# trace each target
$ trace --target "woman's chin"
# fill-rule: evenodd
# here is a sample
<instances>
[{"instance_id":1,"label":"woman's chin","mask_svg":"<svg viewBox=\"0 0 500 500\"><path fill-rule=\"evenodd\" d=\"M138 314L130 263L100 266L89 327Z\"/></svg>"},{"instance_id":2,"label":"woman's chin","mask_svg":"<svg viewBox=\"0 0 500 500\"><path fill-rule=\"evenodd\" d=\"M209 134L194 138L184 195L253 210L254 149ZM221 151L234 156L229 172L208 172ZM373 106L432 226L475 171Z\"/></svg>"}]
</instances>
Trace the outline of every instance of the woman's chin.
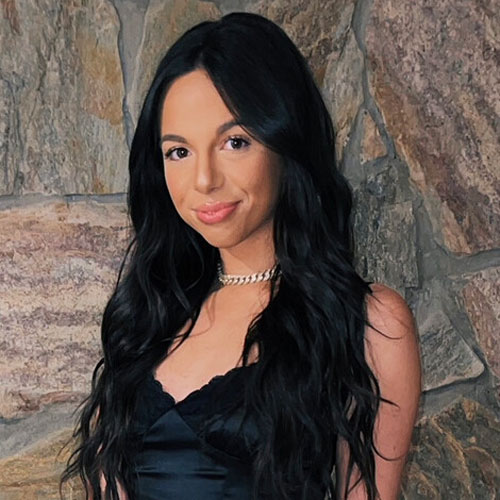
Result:
<instances>
[{"instance_id":1,"label":"woman's chin","mask_svg":"<svg viewBox=\"0 0 500 500\"><path fill-rule=\"evenodd\" d=\"M212 235L201 233L204 239L212 246L219 249L224 249L231 248L237 245L240 241L235 240L234 235L231 237L216 237Z\"/></svg>"}]
</instances>

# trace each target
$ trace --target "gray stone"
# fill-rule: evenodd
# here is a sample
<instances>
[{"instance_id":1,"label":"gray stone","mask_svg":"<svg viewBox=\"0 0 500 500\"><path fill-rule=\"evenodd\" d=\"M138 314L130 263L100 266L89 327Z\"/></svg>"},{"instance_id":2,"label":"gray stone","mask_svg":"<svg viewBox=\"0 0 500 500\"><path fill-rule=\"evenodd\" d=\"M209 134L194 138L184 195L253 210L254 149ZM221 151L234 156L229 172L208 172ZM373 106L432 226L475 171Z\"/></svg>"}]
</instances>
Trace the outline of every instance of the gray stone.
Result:
<instances>
[{"instance_id":1,"label":"gray stone","mask_svg":"<svg viewBox=\"0 0 500 500\"><path fill-rule=\"evenodd\" d=\"M13 455L17 455L30 448L38 442L43 440L47 436L57 432L62 428L69 428L73 426L75 422L75 403L56 403L41 411L18 419L10 420L0 420L0 459L6 458Z\"/></svg>"},{"instance_id":2,"label":"gray stone","mask_svg":"<svg viewBox=\"0 0 500 500\"><path fill-rule=\"evenodd\" d=\"M382 282L396 289L404 295L404 287L416 285L417 275L415 255L416 249L416 235L411 201L397 204L377 206L360 200L362 195L358 192L357 199L358 210L355 223L358 245L357 245L359 260L357 266L363 275L376 282Z\"/></svg>"},{"instance_id":3,"label":"gray stone","mask_svg":"<svg viewBox=\"0 0 500 500\"><path fill-rule=\"evenodd\" d=\"M292 3L285 1L269 2L262 0L250 6L251 10L272 20L282 27L299 48L306 59L322 92L333 119L336 136L336 160L341 161L344 147L349 138L349 133L359 107L362 102L362 80L363 56L357 45L351 23L355 2L351 0L331 1L322 2L318 0L309 1L301 0Z\"/></svg>"},{"instance_id":4,"label":"gray stone","mask_svg":"<svg viewBox=\"0 0 500 500\"><path fill-rule=\"evenodd\" d=\"M354 226L356 245L356 267L361 275L373 281L382 282L396 289L404 296L404 288L418 285L416 258L416 231L410 191L406 189L400 169L395 165L388 164L381 167L379 171L374 170L367 176L367 180L354 190L355 209Z\"/></svg>"},{"instance_id":5,"label":"gray stone","mask_svg":"<svg viewBox=\"0 0 500 500\"><path fill-rule=\"evenodd\" d=\"M130 92L127 96L127 103L133 123L137 123L143 100L150 85L159 62L170 47L182 33L194 25L207 20L220 18L221 13L212 2L193 0L151 0L145 15L144 25L142 37L137 54L135 64L135 73L131 81Z\"/></svg>"},{"instance_id":6,"label":"gray stone","mask_svg":"<svg viewBox=\"0 0 500 500\"><path fill-rule=\"evenodd\" d=\"M362 80L362 74L364 66L363 56L357 44L354 32L350 29L346 38L346 42L338 56L334 53L330 56L324 79L324 93L328 104L336 132L336 149L337 161L341 161L344 149L349 139L354 120L363 101Z\"/></svg>"},{"instance_id":7,"label":"gray stone","mask_svg":"<svg viewBox=\"0 0 500 500\"><path fill-rule=\"evenodd\" d=\"M144 23L144 19L149 0L111 0L115 6L119 17L121 29L119 33L118 44L121 61L126 96L128 95L130 91L136 68L136 59L139 46L142 38ZM127 142L130 148L132 140L135 126L131 118L126 97L123 108L124 116L124 123L126 128L127 138Z\"/></svg>"},{"instance_id":8,"label":"gray stone","mask_svg":"<svg viewBox=\"0 0 500 500\"><path fill-rule=\"evenodd\" d=\"M219 9L222 15L232 12L241 11L248 11L252 8L252 4L256 3L259 0L213 0L213 2Z\"/></svg>"},{"instance_id":9,"label":"gray stone","mask_svg":"<svg viewBox=\"0 0 500 500\"><path fill-rule=\"evenodd\" d=\"M394 140L398 154L408 162L412 180L421 192L440 244L459 254L470 254L500 246L500 170L498 166L499 146L500 60L498 53L498 27L500 23L500 11L494 2L478 0L439 1L430 5L424 0L404 0L397 2L374 0L366 30L366 43L369 88L382 114L387 130Z\"/></svg>"},{"instance_id":10,"label":"gray stone","mask_svg":"<svg viewBox=\"0 0 500 500\"><path fill-rule=\"evenodd\" d=\"M440 281L436 280L414 295L411 304L419 330L424 378L423 390L429 390L448 385L454 382L470 379L479 376L484 370L483 364L453 325L447 313L444 297L447 293L445 284Z\"/></svg>"},{"instance_id":11,"label":"gray stone","mask_svg":"<svg viewBox=\"0 0 500 500\"><path fill-rule=\"evenodd\" d=\"M10 9L15 11L15 15L0 17L0 44L2 51L0 75L0 167L3 173L0 183L0 194L45 193L104 193L125 191L127 179L127 152L121 107L124 97L123 81L117 45L119 25L115 10L108 0L98 0L63 2L49 0L45 2L9 2Z\"/></svg>"}]
</instances>

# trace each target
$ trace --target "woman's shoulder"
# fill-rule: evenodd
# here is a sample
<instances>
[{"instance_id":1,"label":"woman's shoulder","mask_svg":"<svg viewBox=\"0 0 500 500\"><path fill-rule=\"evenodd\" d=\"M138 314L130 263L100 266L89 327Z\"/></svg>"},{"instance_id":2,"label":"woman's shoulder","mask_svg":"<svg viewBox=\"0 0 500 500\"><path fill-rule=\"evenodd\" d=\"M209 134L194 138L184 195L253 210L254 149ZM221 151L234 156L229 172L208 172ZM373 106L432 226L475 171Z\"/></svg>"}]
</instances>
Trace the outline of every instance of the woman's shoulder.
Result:
<instances>
[{"instance_id":1,"label":"woman's shoulder","mask_svg":"<svg viewBox=\"0 0 500 500\"><path fill-rule=\"evenodd\" d=\"M406 335L411 335L416 333L416 327L413 314L409 306L406 301L398 291L382 283L371 283L370 288L372 293L366 296L367 319L374 327L387 330L387 334L390 336L391 332Z\"/></svg>"},{"instance_id":2,"label":"woman's shoulder","mask_svg":"<svg viewBox=\"0 0 500 500\"><path fill-rule=\"evenodd\" d=\"M374 282L369 285L372 292L372 294L380 299L386 300L400 301L406 304L405 300L402 296L398 291L383 283L378 282Z\"/></svg>"},{"instance_id":3,"label":"woman's shoulder","mask_svg":"<svg viewBox=\"0 0 500 500\"><path fill-rule=\"evenodd\" d=\"M399 292L382 283L374 283L370 285L373 294L367 294L366 305L368 323L365 330L366 357L379 381L386 389L386 393L399 390L404 392L409 390L413 396L420 391L420 358L417 327L415 319L409 305Z\"/></svg>"}]
</instances>

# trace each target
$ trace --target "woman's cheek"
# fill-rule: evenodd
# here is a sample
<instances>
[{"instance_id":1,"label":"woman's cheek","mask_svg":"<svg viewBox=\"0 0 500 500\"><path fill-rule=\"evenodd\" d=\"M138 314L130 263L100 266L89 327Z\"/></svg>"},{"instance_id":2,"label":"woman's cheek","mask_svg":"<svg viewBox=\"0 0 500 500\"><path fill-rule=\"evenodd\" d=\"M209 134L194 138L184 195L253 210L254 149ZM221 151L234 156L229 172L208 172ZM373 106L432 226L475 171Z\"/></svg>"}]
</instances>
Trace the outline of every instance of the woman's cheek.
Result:
<instances>
[{"instance_id":1,"label":"woman's cheek","mask_svg":"<svg viewBox=\"0 0 500 500\"><path fill-rule=\"evenodd\" d=\"M175 173L169 172L166 171L165 175L166 185L173 203L178 212L182 215L182 208L183 202L185 195L185 187L183 184L182 179L178 179Z\"/></svg>"}]
</instances>

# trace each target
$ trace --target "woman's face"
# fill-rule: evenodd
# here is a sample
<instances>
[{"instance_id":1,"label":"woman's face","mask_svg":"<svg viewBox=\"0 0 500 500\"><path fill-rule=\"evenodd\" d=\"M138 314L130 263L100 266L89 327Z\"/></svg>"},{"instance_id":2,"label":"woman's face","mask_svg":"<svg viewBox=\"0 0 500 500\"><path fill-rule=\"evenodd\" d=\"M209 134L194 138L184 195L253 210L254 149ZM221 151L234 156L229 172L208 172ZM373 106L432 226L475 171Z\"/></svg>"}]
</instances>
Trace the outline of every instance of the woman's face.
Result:
<instances>
[{"instance_id":1,"label":"woman's face","mask_svg":"<svg viewBox=\"0 0 500 500\"><path fill-rule=\"evenodd\" d=\"M272 220L278 192L281 164L279 156L247 134L235 121L206 72L200 69L179 77L169 88L163 104L161 122L162 149L166 183L172 200L181 218L198 232L213 246L220 248L231 248L243 242L257 241L272 235Z\"/></svg>"}]
</instances>

